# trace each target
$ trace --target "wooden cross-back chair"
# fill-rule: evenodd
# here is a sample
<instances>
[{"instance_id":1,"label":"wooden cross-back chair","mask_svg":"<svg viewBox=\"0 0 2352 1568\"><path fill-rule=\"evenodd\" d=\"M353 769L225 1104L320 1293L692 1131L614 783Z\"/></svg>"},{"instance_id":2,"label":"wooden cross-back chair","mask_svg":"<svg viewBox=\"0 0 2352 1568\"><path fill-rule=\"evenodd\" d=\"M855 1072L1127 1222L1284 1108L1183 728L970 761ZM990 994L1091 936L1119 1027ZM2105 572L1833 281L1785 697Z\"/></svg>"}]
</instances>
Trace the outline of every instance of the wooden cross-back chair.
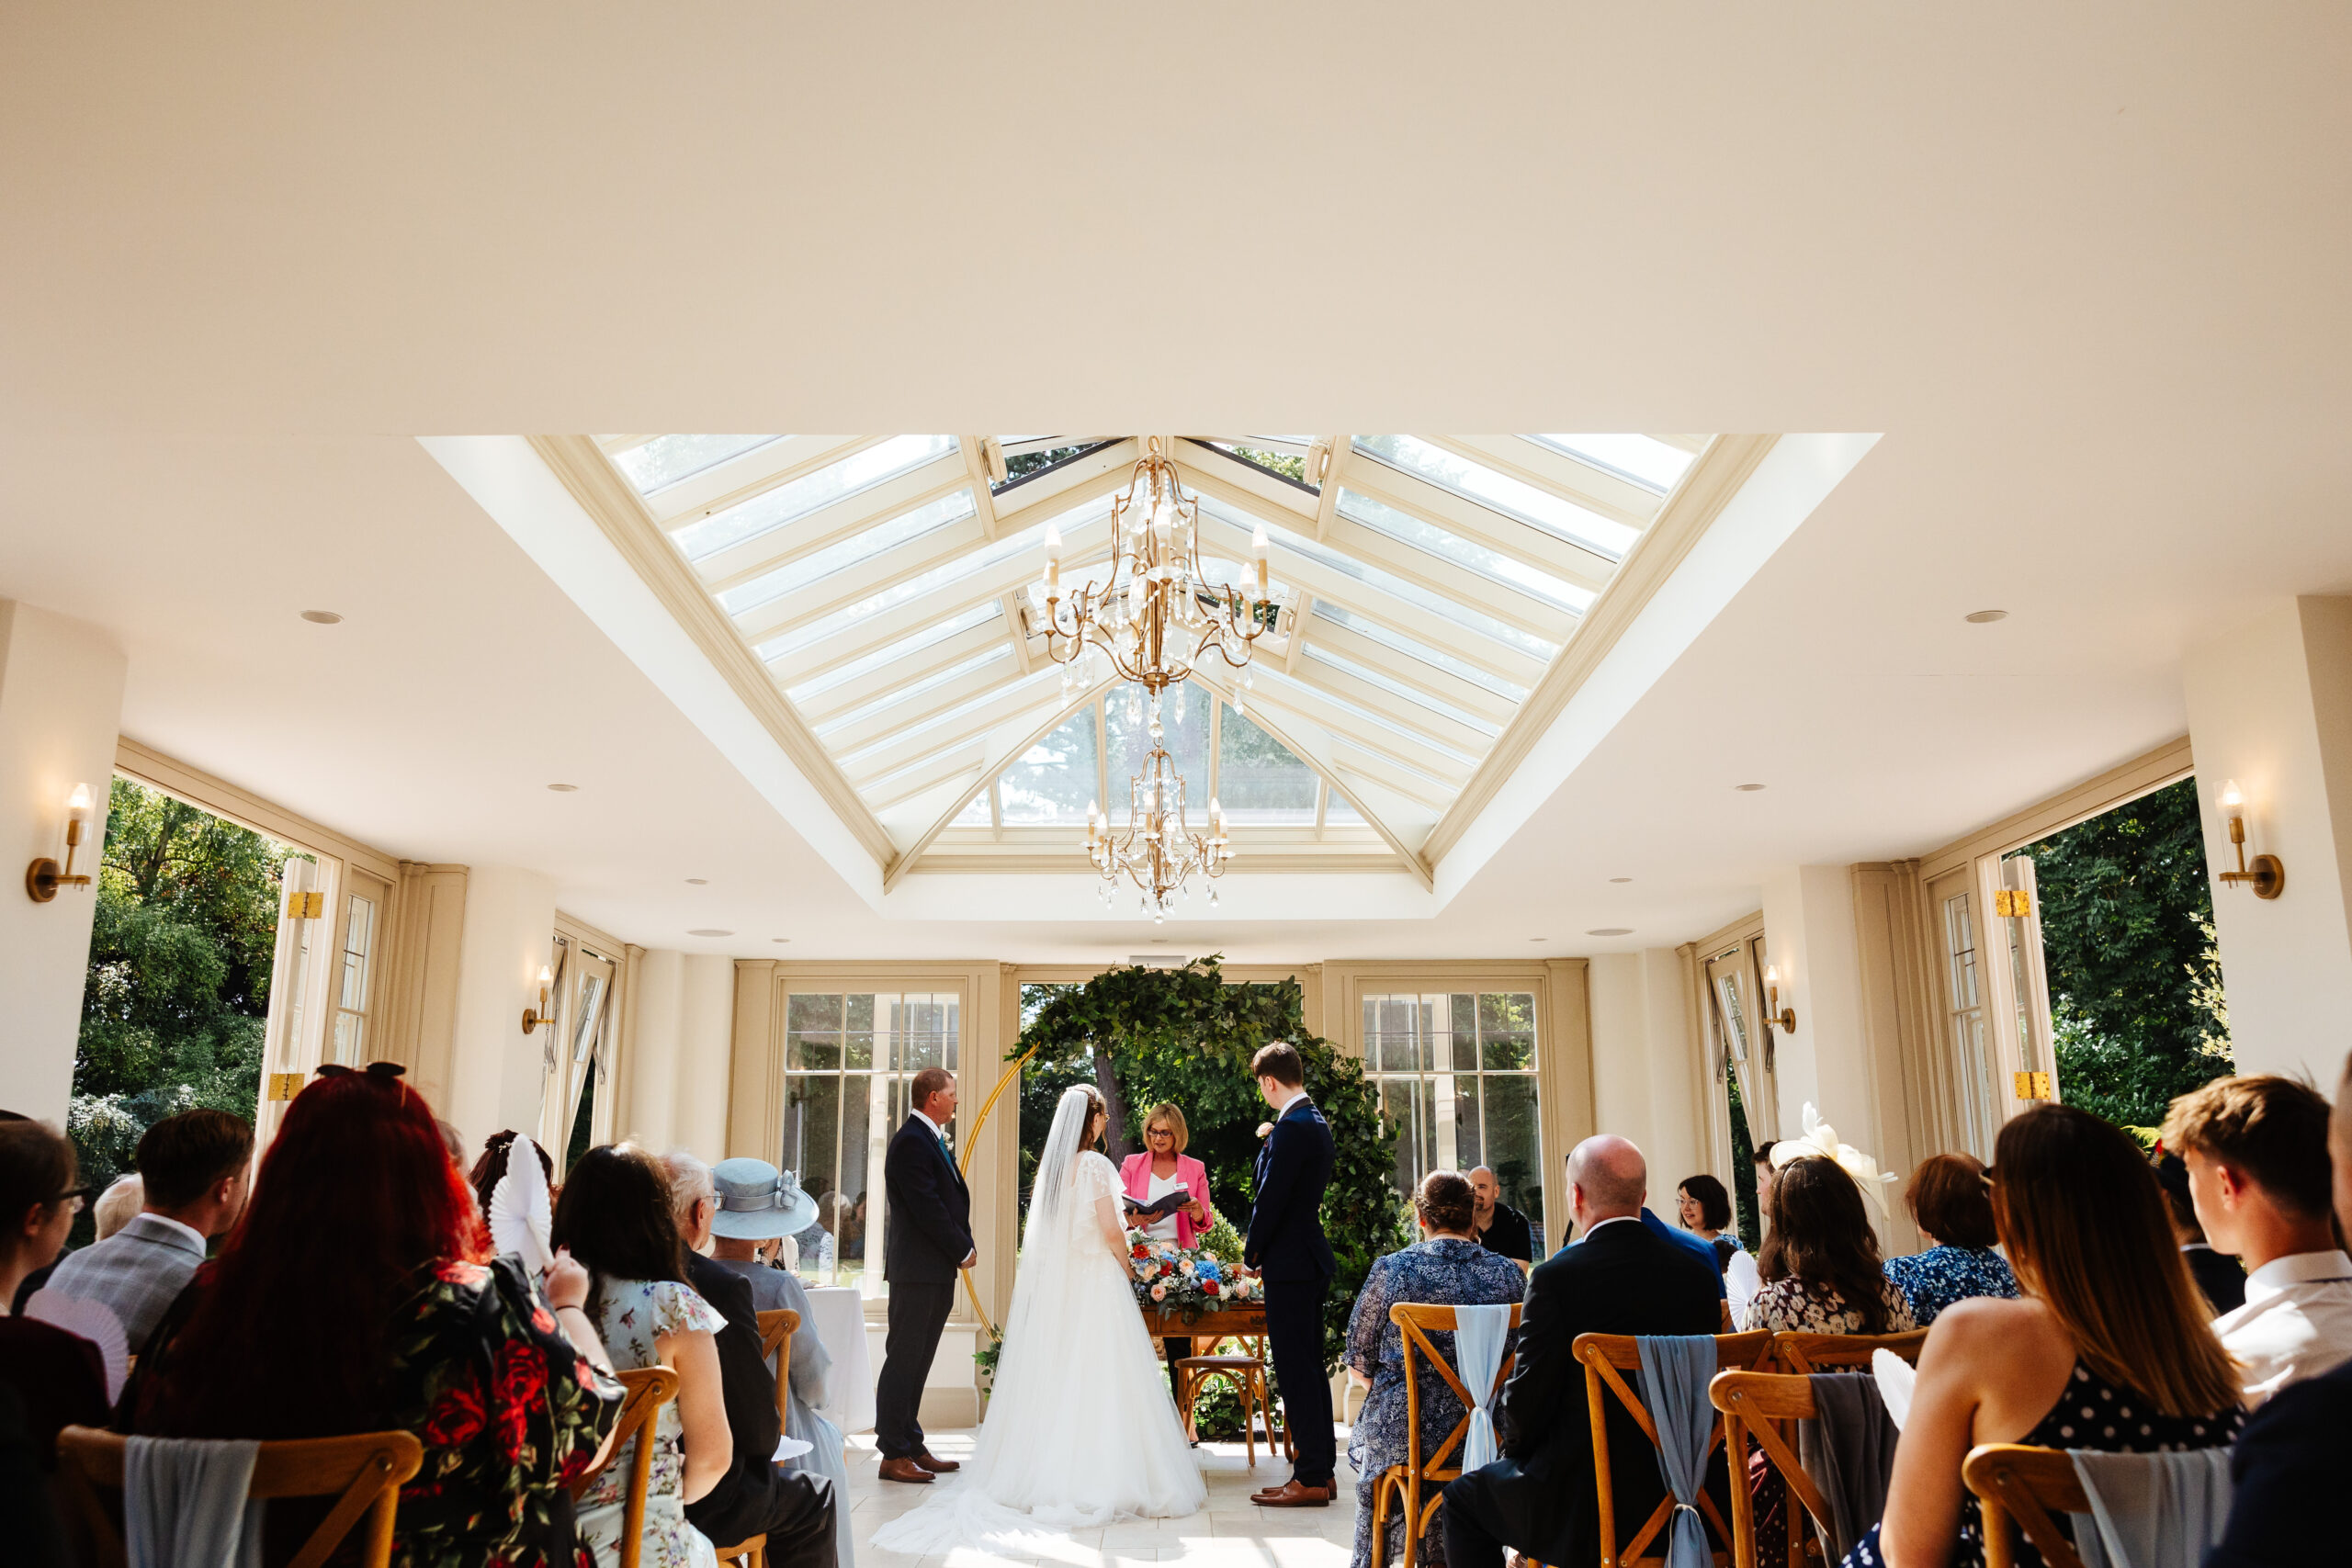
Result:
<instances>
[{"instance_id":1,"label":"wooden cross-back chair","mask_svg":"<svg viewBox=\"0 0 2352 1568\"><path fill-rule=\"evenodd\" d=\"M1928 1331L1920 1330L1881 1336L1781 1332L1773 1336L1773 1355L1789 1372L1800 1374L1835 1371L1870 1371L1873 1352L1883 1348L1916 1365Z\"/></svg>"},{"instance_id":2,"label":"wooden cross-back chair","mask_svg":"<svg viewBox=\"0 0 2352 1568\"><path fill-rule=\"evenodd\" d=\"M1656 1422L1624 1374L1640 1369L1638 1339L1632 1336L1582 1334L1574 1340L1571 1352L1584 1367L1594 1459L1602 1568L1635 1568L1642 1564L1664 1564L1664 1535L1676 1506L1670 1492L1621 1548L1615 1509L1611 1458L1607 1438L1605 1393L1628 1411L1654 1448L1658 1440ZM1758 1369L1770 1359L1772 1336L1764 1330L1740 1334L1714 1336L1717 1371ZM1695 1507L1721 1541L1730 1543L1733 1533L1712 1495L1702 1487ZM1724 1442L1724 1420L1719 1414L1712 1425L1706 1451L1709 1457ZM1729 1563L1729 1551L1710 1550L1718 1563ZM1661 1550L1645 1557L1643 1553L1655 1543Z\"/></svg>"},{"instance_id":3,"label":"wooden cross-back chair","mask_svg":"<svg viewBox=\"0 0 2352 1568\"><path fill-rule=\"evenodd\" d=\"M775 1361L775 1403L780 1421L786 1419L789 1393L790 1342L800 1323L799 1314L789 1308L756 1313L763 1357L773 1357ZM756 1534L734 1544L716 1547L715 1553L719 1562L736 1564L738 1568L765 1568L765 1534Z\"/></svg>"},{"instance_id":4,"label":"wooden cross-back chair","mask_svg":"<svg viewBox=\"0 0 2352 1568\"><path fill-rule=\"evenodd\" d=\"M1432 1332L1453 1332L1458 1327L1455 1306L1393 1303L1388 1315L1402 1336L1407 1407L1408 1462L1387 1467L1374 1479L1372 1568L1385 1568L1386 1528L1393 1497L1400 1512L1404 1531L1403 1561L1408 1566L1418 1562L1418 1545L1442 1502L1442 1484L1462 1474L1461 1456L1469 1433L1472 1399L1461 1377L1427 1336ZM1419 1417L1421 1394L1416 1361L1425 1359L1463 1407L1464 1414L1433 1452L1422 1454ZM1507 1346L1486 1402L1490 1414L1496 1409L1515 1361L1515 1352ZM1521 1305L1511 1303L1509 1321L1514 1337L1521 1322Z\"/></svg>"},{"instance_id":5,"label":"wooden cross-back chair","mask_svg":"<svg viewBox=\"0 0 2352 1568\"><path fill-rule=\"evenodd\" d=\"M616 1376L628 1392L609 1438L593 1463L569 1484L573 1497L581 1497L627 1451L629 1455L617 1568L638 1568L659 1409L676 1395L679 1379L673 1369L659 1365L651 1368L616 1371Z\"/></svg>"},{"instance_id":6,"label":"wooden cross-back chair","mask_svg":"<svg viewBox=\"0 0 2352 1568\"><path fill-rule=\"evenodd\" d=\"M1806 1513L1826 1529L1831 1516L1826 1498L1787 1442L1791 1423L1817 1418L1811 1382L1807 1375L1746 1371L1720 1372L1710 1383L1710 1401L1724 1416L1726 1447L1732 1460L1733 1551L1734 1568L1758 1568L1758 1544L1754 1494L1746 1482L1745 1439L1751 1437ZM1804 1531L1802 1516L1787 1509L1788 1538L1786 1561L1792 1563L1823 1556L1818 1542Z\"/></svg>"},{"instance_id":7,"label":"wooden cross-back chair","mask_svg":"<svg viewBox=\"0 0 2352 1568\"><path fill-rule=\"evenodd\" d=\"M2049 1568L2083 1568L2082 1560L2070 1540L2059 1531L2052 1513L2091 1511L2070 1457L2064 1450L2024 1445L1998 1444L1973 1447L1962 1463L1962 1481L1980 1501L1987 1568L2015 1568L2017 1553L2008 1521L2012 1519L2041 1554Z\"/></svg>"},{"instance_id":8,"label":"wooden cross-back chair","mask_svg":"<svg viewBox=\"0 0 2352 1568\"><path fill-rule=\"evenodd\" d=\"M390 1431L316 1438L260 1442L247 1495L252 1498L335 1497L335 1502L286 1568L319 1568L365 1520L357 1568L385 1568L390 1559L400 1485L417 1472L422 1461L422 1445L410 1432ZM58 1436L60 1486L85 1523L102 1568L121 1568L128 1559L119 1519L127 1439L120 1434L69 1425ZM100 1489L118 1495L112 1506L101 1500Z\"/></svg>"},{"instance_id":9,"label":"wooden cross-back chair","mask_svg":"<svg viewBox=\"0 0 2352 1568\"><path fill-rule=\"evenodd\" d=\"M1244 1427L1248 1463L1254 1470L1258 1419L1262 1415L1271 1455L1278 1444L1288 1458L1295 1459L1295 1445L1286 1423L1279 1420L1267 1377L1268 1353L1265 1337L1260 1335L1209 1337L1209 1353L1179 1358L1174 1368L1178 1399L1188 1438L1196 1438L1195 1404L1200 1389L1215 1378L1225 1378L1235 1392ZM1227 1337L1238 1341L1244 1348L1240 1354L1216 1353ZM1197 1348L1201 1337L1193 1337Z\"/></svg>"}]
</instances>

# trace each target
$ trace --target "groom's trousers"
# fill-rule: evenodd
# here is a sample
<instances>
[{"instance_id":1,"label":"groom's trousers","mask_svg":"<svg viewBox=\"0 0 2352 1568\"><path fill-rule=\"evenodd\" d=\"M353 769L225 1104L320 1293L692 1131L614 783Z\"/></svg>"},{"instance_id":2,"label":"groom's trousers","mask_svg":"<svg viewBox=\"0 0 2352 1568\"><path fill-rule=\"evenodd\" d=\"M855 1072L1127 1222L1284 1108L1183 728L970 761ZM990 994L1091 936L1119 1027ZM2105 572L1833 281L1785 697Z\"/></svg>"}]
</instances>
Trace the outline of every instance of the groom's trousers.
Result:
<instances>
[{"instance_id":1,"label":"groom's trousers","mask_svg":"<svg viewBox=\"0 0 2352 1568\"><path fill-rule=\"evenodd\" d=\"M885 1360L876 1388L876 1432L877 1447L883 1459L910 1459L925 1451L925 1439L918 1416L922 1393L955 1298L956 1283L892 1282L889 1289Z\"/></svg>"},{"instance_id":2,"label":"groom's trousers","mask_svg":"<svg viewBox=\"0 0 2352 1568\"><path fill-rule=\"evenodd\" d=\"M1264 1291L1265 1315L1275 1379L1279 1385L1288 1429L1296 1451L1293 1477L1303 1484L1327 1485L1335 1478L1336 1449L1329 1386L1324 1365L1322 1318L1330 1281L1320 1276L1300 1280L1265 1280Z\"/></svg>"}]
</instances>

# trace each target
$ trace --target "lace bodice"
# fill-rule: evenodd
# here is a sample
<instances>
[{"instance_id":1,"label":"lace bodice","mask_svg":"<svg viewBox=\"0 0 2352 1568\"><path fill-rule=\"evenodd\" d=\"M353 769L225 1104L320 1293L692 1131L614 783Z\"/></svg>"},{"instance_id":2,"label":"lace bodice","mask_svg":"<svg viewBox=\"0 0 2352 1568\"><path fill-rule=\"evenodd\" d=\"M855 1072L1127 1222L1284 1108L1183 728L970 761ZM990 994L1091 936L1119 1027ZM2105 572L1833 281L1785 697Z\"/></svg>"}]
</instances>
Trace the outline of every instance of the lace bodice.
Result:
<instances>
[{"instance_id":1,"label":"lace bodice","mask_svg":"<svg viewBox=\"0 0 2352 1568\"><path fill-rule=\"evenodd\" d=\"M1116 1168L1100 1152L1085 1151L1074 1161L1063 1216L1068 1239L1081 1257L1103 1251L1096 1207L1099 1201L1107 1196L1115 1201L1125 1190Z\"/></svg>"}]
</instances>

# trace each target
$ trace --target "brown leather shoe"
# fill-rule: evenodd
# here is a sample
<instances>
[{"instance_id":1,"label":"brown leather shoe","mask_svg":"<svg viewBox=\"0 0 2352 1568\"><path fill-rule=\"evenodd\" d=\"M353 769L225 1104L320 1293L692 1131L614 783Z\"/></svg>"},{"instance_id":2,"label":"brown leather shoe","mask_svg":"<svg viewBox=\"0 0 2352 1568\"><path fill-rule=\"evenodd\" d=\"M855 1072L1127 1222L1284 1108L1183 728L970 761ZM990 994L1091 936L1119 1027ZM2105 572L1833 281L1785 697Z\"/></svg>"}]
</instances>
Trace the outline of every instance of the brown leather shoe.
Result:
<instances>
[{"instance_id":1,"label":"brown leather shoe","mask_svg":"<svg viewBox=\"0 0 2352 1568\"><path fill-rule=\"evenodd\" d=\"M882 1460L879 1469L880 1478L887 1481L925 1484L933 1483L933 1476L914 1460L906 1458L894 1458Z\"/></svg>"},{"instance_id":2,"label":"brown leather shoe","mask_svg":"<svg viewBox=\"0 0 2352 1568\"><path fill-rule=\"evenodd\" d=\"M946 1473L960 1470L960 1461L938 1459L926 1450L913 1456L912 1462L923 1469L933 1473Z\"/></svg>"},{"instance_id":3,"label":"brown leather shoe","mask_svg":"<svg viewBox=\"0 0 2352 1568\"><path fill-rule=\"evenodd\" d=\"M1280 1488L1258 1495L1252 1499L1258 1506L1274 1507L1320 1507L1329 1506L1334 1501L1336 1494L1336 1481L1322 1486L1310 1486L1294 1480Z\"/></svg>"}]
</instances>

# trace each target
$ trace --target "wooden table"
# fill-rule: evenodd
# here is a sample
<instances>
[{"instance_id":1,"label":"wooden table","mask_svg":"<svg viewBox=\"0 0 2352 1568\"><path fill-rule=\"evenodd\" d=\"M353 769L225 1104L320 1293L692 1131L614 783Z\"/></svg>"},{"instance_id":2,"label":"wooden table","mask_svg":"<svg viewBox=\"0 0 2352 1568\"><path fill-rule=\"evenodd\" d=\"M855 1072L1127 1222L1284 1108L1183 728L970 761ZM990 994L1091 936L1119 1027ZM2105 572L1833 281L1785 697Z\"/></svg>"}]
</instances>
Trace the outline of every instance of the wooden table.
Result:
<instances>
[{"instance_id":1,"label":"wooden table","mask_svg":"<svg viewBox=\"0 0 2352 1568\"><path fill-rule=\"evenodd\" d=\"M1154 1338L1189 1338L1193 1339L1263 1337L1267 1333L1264 1308L1261 1300L1225 1306L1221 1311L1203 1313L1189 1325L1179 1313L1147 1309L1143 1314L1147 1328Z\"/></svg>"}]
</instances>

